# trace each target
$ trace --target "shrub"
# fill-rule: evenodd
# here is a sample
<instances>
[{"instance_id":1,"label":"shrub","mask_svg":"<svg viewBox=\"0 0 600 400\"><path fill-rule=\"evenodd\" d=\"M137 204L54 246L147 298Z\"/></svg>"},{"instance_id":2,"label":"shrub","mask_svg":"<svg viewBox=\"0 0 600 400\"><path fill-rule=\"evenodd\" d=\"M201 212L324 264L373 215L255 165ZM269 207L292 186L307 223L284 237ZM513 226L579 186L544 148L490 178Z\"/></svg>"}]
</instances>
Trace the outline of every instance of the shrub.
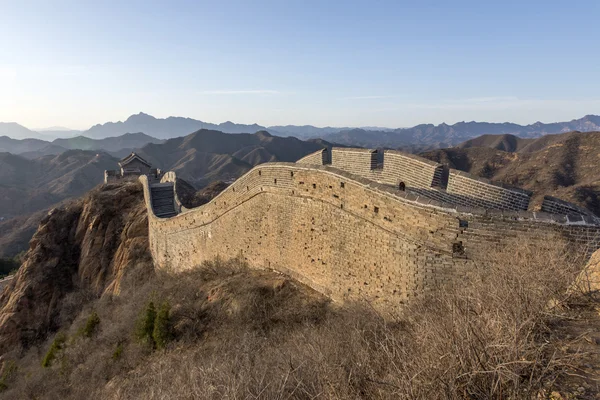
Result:
<instances>
[{"instance_id":1,"label":"shrub","mask_svg":"<svg viewBox=\"0 0 600 400\"><path fill-rule=\"evenodd\" d=\"M116 360L120 359L121 356L123 352L123 343L118 343L113 353L111 358L116 361Z\"/></svg>"},{"instance_id":2,"label":"shrub","mask_svg":"<svg viewBox=\"0 0 600 400\"><path fill-rule=\"evenodd\" d=\"M155 343L153 337L155 320L157 315L154 304L151 300L145 308L140 317L138 321L136 332L136 337L139 341L147 343L154 347Z\"/></svg>"},{"instance_id":3,"label":"shrub","mask_svg":"<svg viewBox=\"0 0 600 400\"><path fill-rule=\"evenodd\" d=\"M163 349L166 345L172 338L172 327L169 312L170 314L170 307L168 303L164 302L161 306L156 316L154 324L153 334L152 336L155 344L158 349Z\"/></svg>"},{"instance_id":4,"label":"shrub","mask_svg":"<svg viewBox=\"0 0 600 400\"><path fill-rule=\"evenodd\" d=\"M50 367L58 355L58 354L64 347L66 340L66 336L62 333L57 334L50 347L48 351L42 361L42 366L45 368Z\"/></svg>"},{"instance_id":5,"label":"shrub","mask_svg":"<svg viewBox=\"0 0 600 400\"><path fill-rule=\"evenodd\" d=\"M8 380L14 375L17 370L17 366L15 362L12 360L10 360L6 362L2 375L0 378L0 393L8 388L7 381Z\"/></svg>"},{"instance_id":6,"label":"shrub","mask_svg":"<svg viewBox=\"0 0 600 400\"><path fill-rule=\"evenodd\" d=\"M91 315L88 318L84 326L81 327L78 332L78 336L81 336L89 338L96 332L97 328L100 323L100 319L96 311L93 311Z\"/></svg>"}]
</instances>

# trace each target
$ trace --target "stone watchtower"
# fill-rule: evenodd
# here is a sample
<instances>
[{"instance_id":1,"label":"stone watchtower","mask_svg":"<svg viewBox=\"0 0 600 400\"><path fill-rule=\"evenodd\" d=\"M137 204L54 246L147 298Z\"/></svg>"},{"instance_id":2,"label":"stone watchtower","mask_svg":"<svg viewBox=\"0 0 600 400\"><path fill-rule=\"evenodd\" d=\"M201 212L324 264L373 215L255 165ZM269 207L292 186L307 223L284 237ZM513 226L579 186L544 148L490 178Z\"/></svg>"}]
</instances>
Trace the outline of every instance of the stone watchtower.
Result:
<instances>
[{"instance_id":1,"label":"stone watchtower","mask_svg":"<svg viewBox=\"0 0 600 400\"><path fill-rule=\"evenodd\" d=\"M113 182L124 179L137 179L140 175L147 175L150 181L160 179L162 172L160 169L152 168L151 164L134 152L132 153L118 162L120 169L118 170L106 170L104 176L104 182L107 183Z\"/></svg>"}]
</instances>

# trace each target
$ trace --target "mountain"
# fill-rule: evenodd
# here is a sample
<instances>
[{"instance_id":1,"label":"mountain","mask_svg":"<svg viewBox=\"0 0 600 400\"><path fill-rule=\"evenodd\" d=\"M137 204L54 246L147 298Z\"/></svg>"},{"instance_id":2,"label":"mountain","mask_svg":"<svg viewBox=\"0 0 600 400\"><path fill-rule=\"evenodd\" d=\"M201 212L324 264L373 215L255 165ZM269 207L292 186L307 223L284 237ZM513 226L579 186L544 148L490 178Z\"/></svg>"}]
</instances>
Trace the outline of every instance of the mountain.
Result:
<instances>
[{"instance_id":1,"label":"mountain","mask_svg":"<svg viewBox=\"0 0 600 400\"><path fill-rule=\"evenodd\" d=\"M461 122L451 125L443 123L436 126L432 124L424 124L409 128L402 128L389 131L368 131L364 129L351 129L327 134L321 137L328 141L347 145L374 148L380 147L395 148L408 148L415 145L441 148L453 146L473 138L483 135L498 135L508 134L522 138L535 138L543 135L563 133L573 131L600 131L600 116L588 115L580 119L564 122L546 124L539 122L529 125L520 125L511 123Z\"/></svg>"},{"instance_id":2,"label":"mountain","mask_svg":"<svg viewBox=\"0 0 600 400\"><path fill-rule=\"evenodd\" d=\"M177 172L179 177L189 182L196 187L202 187L215 180L227 181L237 178L257 164L274 161L284 161L293 162L312 152L331 145L322 141L302 141L294 137L283 137L273 136L264 130L253 134L227 134L219 131L202 129L184 137L170 139L161 144L149 144L138 150L138 154L155 166L164 170L173 170Z\"/></svg>"},{"instance_id":3,"label":"mountain","mask_svg":"<svg viewBox=\"0 0 600 400\"><path fill-rule=\"evenodd\" d=\"M275 135L282 136L293 136L302 139L316 138L335 133L348 128L343 128L325 127L321 128L310 125L297 126L293 125L286 125L284 126L272 126L268 127L268 131Z\"/></svg>"},{"instance_id":4,"label":"mountain","mask_svg":"<svg viewBox=\"0 0 600 400\"><path fill-rule=\"evenodd\" d=\"M266 129L256 124L251 125L237 124L229 121L219 124L213 124L189 118L177 117L169 117L165 119L160 119L144 113L140 113L131 116L123 122L108 122L104 124L98 124L83 133L83 135L92 138L102 138L122 135L128 132L141 132L154 137L165 139L184 136L201 129L214 130L218 130L227 133L235 133L254 132Z\"/></svg>"},{"instance_id":5,"label":"mountain","mask_svg":"<svg viewBox=\"0 0 600 400\"><path fill-rule=\"evenodd\" d=\"M60 154L69 149L94 150L102 150L108 152L119 154L128 154L132 150L143 146L149 143L161 143L164 141L152 137L142 133L127 133L120 136L101 139L97 140L82 136L65 139L57 139L51 142L38 139L23 139L19 140L10 138L6 136L0 136L0 152L8 152L21 155L27 158L32 159L47 155L55 155Z\"/></svg>"},{"instance_id":6,"label":"mountain","mask_svg":"<svg viewBox=\"0 0 600 400\"><path fill-rule=\"evenodd\" d=\"M68 149L95 150L103 150L109 152L115 152L124 149L133 149L141 147L149 143L162 143L163 141L140 132L138 133L126 133L120 136L113 137L109 137L102 139L93 139L83 136L79 136L67 139L57 139L52 142L53 145L59 146Z\"/></svg>"},{"instance_id":7,"label":"mountain","mask_svg":"<svg viewBox=\"0 0 600 400\"><path fill-rule=\"evenodd\" d=\"M105 153L77 150L68 150L59 155L51 155L32 160L8 153L0 153L0 256L11 256L24 249L39 221L46 213L48 209L68 199L78 197L103 181L104 170L116 168L117 159Z\"/></svg>"},{"instance_id":8,"label":"mountain","mask_svg":"<svg viewBox=\"0 0 600 400\"><path fill-rule=\"evenodd\" d=\"M443 149L422 153L424 157L479 176L534 191L533 205L539 205L544 195L551 195L577 204L587 208L600 216L600 170L597 165L600 152L600 132L569 132L561 134L548 135L535 139L524 139L509 135L489 135L467 141L454 148Z\"/></svg>"},{"instance_id":9,"label":"mountain","mask_svg":"<svg viewBox=\"0 0 600 400\"><path fill-rule=\"evenodd\" d=\"M0 136L0 152L9 152L14 154L18 154L26 152L38 151L49 145L50 143L44 140L36 139L32 138L20 139L14 139L10 137L6 136Z\"/></svg>"},{"instance_id":10,"label":"mountain","mask_svg":"<svg viewBox=\"0 0 600 400\"><path fill-rule=\"evenodd\" d=\"M7 136L14 139L28 139L32 138L43 139L43 135L37 132L28 129L23 126L13 122L0 122L0 136Z\"/></svg>"}]
</instances>

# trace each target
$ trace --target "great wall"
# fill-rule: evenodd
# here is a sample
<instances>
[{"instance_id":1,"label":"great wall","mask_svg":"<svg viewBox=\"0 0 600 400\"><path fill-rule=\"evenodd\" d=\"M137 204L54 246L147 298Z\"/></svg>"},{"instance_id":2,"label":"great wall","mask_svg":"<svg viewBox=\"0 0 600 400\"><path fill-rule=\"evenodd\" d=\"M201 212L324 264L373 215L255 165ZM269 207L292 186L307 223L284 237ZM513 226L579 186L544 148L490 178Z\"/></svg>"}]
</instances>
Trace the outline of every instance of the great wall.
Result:
<instances>
[{"instance_id":1,"label":"great wall","mask_svg":"<svg viewBox=\"0 0 600 400\"><path fill-rule=\"evenodd\" d=\"M379 310L394 310L409 298L447 282L455 282L476 264L486 261L491 246L511 246L518 240L526 240L534 245L547 246L559 239L588 254L600 247L600 220L587 210L553 197L545 197L540 211L528 211L531 192L496 184L416 156L395 151L380 152L366 149L334 148L315 152L294 163L268 163L257 166L233 183L209 203L194 209L186 209L176 196L177 177L174 172L165 173L160 184L149 182L147 176L141 176L149 219L149 234L151 251L157 267L178 271L192 268L217 256L226 258L241 257L254 267L274 269L290 275L337 300L351 299L366 300Z\"/></svg>"}]
</instances>

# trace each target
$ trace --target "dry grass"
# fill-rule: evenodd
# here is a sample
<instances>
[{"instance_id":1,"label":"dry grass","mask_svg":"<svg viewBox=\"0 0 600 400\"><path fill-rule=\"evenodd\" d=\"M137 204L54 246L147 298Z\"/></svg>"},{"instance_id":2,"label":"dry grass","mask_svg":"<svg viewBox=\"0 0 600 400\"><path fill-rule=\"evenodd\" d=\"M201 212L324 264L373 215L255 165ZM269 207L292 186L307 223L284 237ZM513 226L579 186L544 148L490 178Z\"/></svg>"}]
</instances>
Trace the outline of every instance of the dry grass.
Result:
<instances>
[{"instance_id":1,"label":"dry grass","mask_svg":"<svg viewBox=\"0 0 600 400\"><path fill-rule=\"evenodd\" d=\"M50 368L43 370L39 365L40 355L49 345L30 352L17 361L18 370L7 383L6 398L55 398L172 399L360 399L544 398L569 361L548 339L568 303L567 290L582 264L559 245L544 253L522 245L496 254L488 264L480 266L457 285L423 296L411 303L396 321L386 320L367 306L358 304L334 308L321 296L291 280L270 272L249 270L238 261L208 263L198 270L177 276L163 275L148 279L141 285L138 275L119 297L105 298L88 306L65 332L70 338L85 322L93 308L99 317L98 331L91 338L79 337L69 343ZM134 341L135 320L149 300L171 303L174 339L164 350L154 351Z\"/></svg>"}]
</instances>

